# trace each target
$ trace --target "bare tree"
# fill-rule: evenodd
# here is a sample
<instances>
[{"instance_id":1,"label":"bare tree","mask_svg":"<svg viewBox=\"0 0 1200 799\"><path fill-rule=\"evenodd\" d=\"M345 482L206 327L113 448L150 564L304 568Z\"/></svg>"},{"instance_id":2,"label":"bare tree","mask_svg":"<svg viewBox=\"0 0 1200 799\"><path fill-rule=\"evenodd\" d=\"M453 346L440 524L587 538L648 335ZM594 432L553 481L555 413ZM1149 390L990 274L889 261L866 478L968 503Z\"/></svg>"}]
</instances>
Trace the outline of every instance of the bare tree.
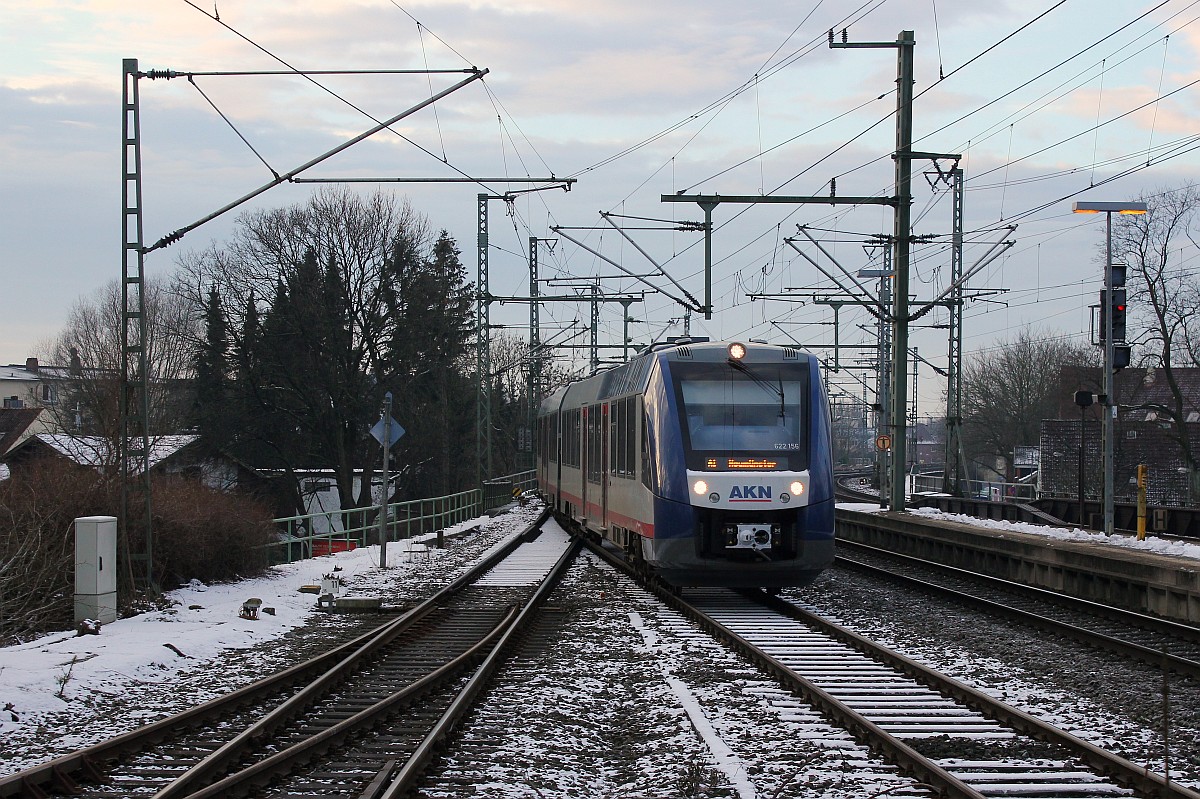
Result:
<instances>
[{"instance_id":1,"label":"bare tree","mask_svg":"<svg viewBox=\"0 0 1200 799\"><path fill-rule=\"evenodd\" d=\"M1183 252L1190 246L1193 256L1197 245L1197 224L1200 218L1200 193L1194 186L1139 196L1148 208L1146 215L1119 216L1113 230L1113 257L1116 262L1124 262L1128 270L1129 307L1137 309L1132 319L1144 333L1136 338L1141 364L1161 371L1170 397L1166 402L1141 403L1138 407L1154 410L1171 425L1171 437L1178 446L1189 476L1189 489L1191 502L1200 501L1200 470L1187 427L1188 414L1197 411L1197 397L1188 395L1181 383L1179 368L1194 368L1200 365L1200 276L1188 265Z\"/></svg>"},{"instance_id":2,"label":"bare tree","mask_svg":"<svg viewBox=\"0 0 1200 799\"><path fill-rule=\"evenodd\" d=\"M398 202L393 196L377 192L365 199L345 188L329 188L316 192L307 203L241 215L231 240L202 251L186 253L181 257L180 288L200 309L212 287L219 287L229 317L232 336L244 326L244 311L251 299L263 300L270 297L281 279L291 274L310 251L317 254L321 263L334 262L340 271L353 317L348 320L357 341L373 342L366 357L379 358L374 342L383 342L391 327L380 285L388 271L398 233L420 254L427 253L434 241L428 220L405 201Z\"/></svg>"},{"instance_id":3,"label":"bare tree","mask_svg":"<svg viewBox=\"0 0 1200 799\"><path fill-rule=\"evenodd\" d=\"M1056 393L1058 382L1055 378L1063 365L1083 365L1093 357L1089 350L1065 339L1057 338L1026 328L1018 333L1016 337L969 357L963 367L963 418L964 446L972 460L987 458L998 463L997 471L1008 472L1015 447L1038 444L1042 419L1055 418L1060 399Z\"/></svg>"},{"instance_id":4,"label":"bare tree","mask_svg":"<svg viewBox=\"0 0 1200 799\"><path fill-rule=\"evenodd\" d=\"M106 447L115 463L117 438L120 430L119 405L121 358L122 301L120 281L113 281L91 296L82 298L73 306L64 328L43 355L45 360L66 370L58 390L58 400L50 409L55 428L75 434L99 436L114 445ZM196 312L188 299L172 291L164 281L147 279L144 293L147 333L147 353L151 436L179 433L187 419L191 343L197 336Z\"/></svg>"}]
</instances>

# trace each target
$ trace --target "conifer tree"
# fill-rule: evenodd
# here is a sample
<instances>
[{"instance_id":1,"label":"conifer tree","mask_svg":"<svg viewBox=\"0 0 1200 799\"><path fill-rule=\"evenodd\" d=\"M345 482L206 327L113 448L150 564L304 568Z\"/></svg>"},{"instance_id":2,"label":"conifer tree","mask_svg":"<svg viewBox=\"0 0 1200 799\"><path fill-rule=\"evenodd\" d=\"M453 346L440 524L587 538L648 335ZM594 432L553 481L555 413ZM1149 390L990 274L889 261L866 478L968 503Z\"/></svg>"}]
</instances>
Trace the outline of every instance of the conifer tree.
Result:
<instances>
[{"instance_id":1,"label":"conifer tree","mask_svg":"<svg viewBox=\"0 0 1200 799\"><path fill-rule=\"evenodd\" d=\"M193 360L195 388L193 409L195 426L206 448L211 452L221 449L229 443L230 394L229 389L229 345L228 330L219 290L214 286L209 292L204 311L205 335Z\"/></svg>"}]
</instances>

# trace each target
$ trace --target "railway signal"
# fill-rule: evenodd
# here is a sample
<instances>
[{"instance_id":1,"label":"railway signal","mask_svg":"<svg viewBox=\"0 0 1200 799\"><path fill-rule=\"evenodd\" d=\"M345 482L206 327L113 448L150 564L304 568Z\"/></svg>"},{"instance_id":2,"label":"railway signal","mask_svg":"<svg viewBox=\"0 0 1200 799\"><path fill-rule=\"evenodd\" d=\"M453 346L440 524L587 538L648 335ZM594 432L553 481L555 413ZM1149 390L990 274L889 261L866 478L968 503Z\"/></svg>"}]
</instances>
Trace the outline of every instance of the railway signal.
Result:
<instances>
[{"instance_id":1,"label":"railway signal","mask_svg":"<svg viewBox=\"0 0 1200 799\"><path fill-rule=\"evenodd\" d=\"M1101 342L1105 341L1108 329L1108 318L1111 314L1112 333L1114 342L1126 342L1127 293L1124 287L1110 290L1100 290L1100 315L1099 338Z\"/></svg>"},{"instance_id":2,"label":"railway signal","mask_svg":"<svg viewBox=\"0 0 1200 799\"><path fill-rule=\"evenodd\" d=\"M1113 349L1113 372L1119 371L1129 366L1131 361L1131 346L1127 344L1116 344Z\"/></svg>"}]
</instances>

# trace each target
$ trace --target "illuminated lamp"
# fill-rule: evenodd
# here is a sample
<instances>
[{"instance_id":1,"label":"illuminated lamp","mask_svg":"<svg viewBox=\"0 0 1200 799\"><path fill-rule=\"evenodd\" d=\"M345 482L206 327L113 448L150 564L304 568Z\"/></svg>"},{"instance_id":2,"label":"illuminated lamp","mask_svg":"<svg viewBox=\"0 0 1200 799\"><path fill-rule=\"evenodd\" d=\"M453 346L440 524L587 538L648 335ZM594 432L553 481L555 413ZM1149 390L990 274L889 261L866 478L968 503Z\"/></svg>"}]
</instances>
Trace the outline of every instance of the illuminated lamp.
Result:
<instances>
[{"instance_id":1,"label":"illuminated lamp","mask_svg":"<svg viewBox=\"0 0 1200 799\"><path fill-rule=\"evenodd\" d=\"M793 481L789 487L790 492L794 495L799 496L804 493L804 484L799 481Z\"/></svg>"},{"instance_id":2,"label":"illuminated lamp","mask_svg":"<svg viewBox=\"0 0 1200 799\"><path fill-rule=\"evenodd\" d=\"M708 489L707 483L703 480L697 480L693 486L693 490L698 496L702 496L707 493Z\"/></svg>"},{"instance_id":3,"label":"illuminated lamp","mask_svg":"<svg viewBox=\"0 0 1200 799\"><path fill-rule=\"evenodd\" d=\"M745 358L747 351L745 345L737 342L729 344L728 350L729 356L732 360L737 360L739 361Z\"/></svg>"}]
</instances>

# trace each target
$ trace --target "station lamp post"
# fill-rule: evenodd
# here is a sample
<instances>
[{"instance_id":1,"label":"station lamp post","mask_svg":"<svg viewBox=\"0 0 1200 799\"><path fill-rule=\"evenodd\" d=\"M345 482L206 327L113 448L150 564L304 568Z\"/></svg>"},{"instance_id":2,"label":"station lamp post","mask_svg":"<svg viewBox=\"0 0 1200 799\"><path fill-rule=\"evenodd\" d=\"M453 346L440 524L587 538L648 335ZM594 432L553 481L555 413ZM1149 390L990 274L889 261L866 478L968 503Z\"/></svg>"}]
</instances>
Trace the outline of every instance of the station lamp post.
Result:
<instances>
[{"instance_id":1,"label":"station lamp post","mask_svg":"<svg viewBox=\"0 0 1200 799\"><path fill-rule=\"evenodd\" d=\"M1114 420L1117 410L1115 399L1114 360L1115 343L1114 336L1114 313L1111 305L1114 298L1112 247L1112 217L1113 213L1131 215L1146 214L1147 208L1146 203L1124 202L1088 202L1080 201L1073 204L1073 213L1104 213L1106 217L1106 237L1103 303L1108 303L1110 307L1102 307L1102 335L1104 343L1104 360L1102 426L1103 466L1103 522L1105 535L1112 535L1114 531Z\"/></svg>"}]
</instances>

